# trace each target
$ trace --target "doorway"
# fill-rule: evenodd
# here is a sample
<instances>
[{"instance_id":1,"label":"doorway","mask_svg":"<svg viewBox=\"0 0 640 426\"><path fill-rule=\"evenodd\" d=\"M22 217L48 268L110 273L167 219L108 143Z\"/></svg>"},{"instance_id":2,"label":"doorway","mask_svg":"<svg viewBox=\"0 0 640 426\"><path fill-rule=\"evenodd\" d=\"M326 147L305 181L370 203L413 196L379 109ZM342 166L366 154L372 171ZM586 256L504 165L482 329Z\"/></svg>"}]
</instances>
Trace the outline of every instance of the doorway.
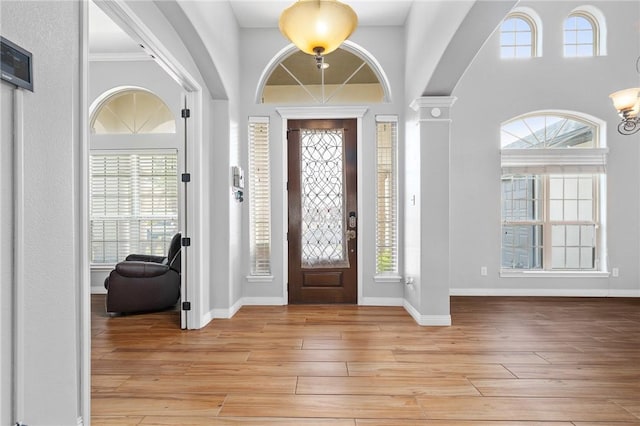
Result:
<instances>
[{"instance_id":1,"label":"doorway","mask_svg":"<svg viewBox=\"0 0 640 426\"><path fill-rule=\"evenodd\" d=\"M288 303L293 304L322 303L358 303L358 250L357 231L358 227L357 168L357 119L310 119L306 120L289 120L287 125L288 201Z\"/></svg>"}]
</instances>

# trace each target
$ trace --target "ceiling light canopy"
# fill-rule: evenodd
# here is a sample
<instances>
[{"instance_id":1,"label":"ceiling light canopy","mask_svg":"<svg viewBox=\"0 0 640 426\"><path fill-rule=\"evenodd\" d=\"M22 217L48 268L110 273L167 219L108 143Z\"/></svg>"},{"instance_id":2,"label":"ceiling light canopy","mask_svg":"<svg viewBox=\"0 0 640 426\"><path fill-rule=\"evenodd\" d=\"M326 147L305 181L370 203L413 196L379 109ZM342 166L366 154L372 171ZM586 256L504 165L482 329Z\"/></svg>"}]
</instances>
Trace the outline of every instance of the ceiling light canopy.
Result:
<instances>
[{"instance_id":1,"label":"ceiling light canopy","mask_svg":"<svg viewBox=\"0 0 640 426\"><path fill-rule=\"evenodd\" d=\"M336 0L299 0L283 11L279 20L280 31L303 52L313 55L325 55L337 49L353 32L357 26L358 20L357 16L351 7Z\"/></svg>"}]
</instances>

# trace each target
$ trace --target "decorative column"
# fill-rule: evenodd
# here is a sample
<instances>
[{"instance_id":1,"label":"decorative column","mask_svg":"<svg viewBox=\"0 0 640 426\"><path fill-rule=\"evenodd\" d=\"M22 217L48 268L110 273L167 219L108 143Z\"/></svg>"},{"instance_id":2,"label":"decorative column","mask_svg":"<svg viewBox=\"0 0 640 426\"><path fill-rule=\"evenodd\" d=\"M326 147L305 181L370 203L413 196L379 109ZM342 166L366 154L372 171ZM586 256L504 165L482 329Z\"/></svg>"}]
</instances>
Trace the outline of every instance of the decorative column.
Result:
<instances>
[{"instance_id":1,"label":"decorative column","mask_svg":"<svg viewBox=\"0 0 640 426\"><path fill-rule=\"evenodd\" d=\"M410 263L407 274L407 287L405 293L409 311L420 325L451 325L449 298L450 276L450 131L451 124L450 109L457 98L444 96L421 97L412 102L411 108L417 112L417 127L407 144L407 161L413 163L405 176L407 184L407 217L413 224L407 224L407 234L413 233L406 247L406 255Z\"/></svg>"}]
</instances>

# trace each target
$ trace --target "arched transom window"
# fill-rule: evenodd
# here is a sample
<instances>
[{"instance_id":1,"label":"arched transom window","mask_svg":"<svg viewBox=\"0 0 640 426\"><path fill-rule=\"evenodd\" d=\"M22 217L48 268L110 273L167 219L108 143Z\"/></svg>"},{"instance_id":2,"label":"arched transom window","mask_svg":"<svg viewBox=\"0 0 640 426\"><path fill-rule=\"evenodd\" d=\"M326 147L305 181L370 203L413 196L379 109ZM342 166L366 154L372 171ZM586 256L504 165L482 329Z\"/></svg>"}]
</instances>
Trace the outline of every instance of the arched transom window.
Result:
<instances>
[{"instance_id":1,"label":"arched transom window","mask_svg":"<svg viewBox=\"0 0 640 426\"><path fill-rule=\"evenodd\" d=\"M317 61L315 57L297 50L280 61L270 74L263 88L261 99L261 103L298 104L339 104L362 103L379 103L384 101L385 95L384 90L376 74L366 60L346 49L340 48L325 56L322 62Z\"/></svg>"},{"instance_id":2,"label":"arched transom window","mask_svg":"<svg viewBox=\"0 0 640 426\"><path fill-rule=\"evenodd\" d=\"M176 133L175 119L171 111L161 99L153 93L139 89L129 89L114 94L107 98L102 104L97 111L91 124L92 132L96 134L135 134Z\"/></svg>"}]
</instances>

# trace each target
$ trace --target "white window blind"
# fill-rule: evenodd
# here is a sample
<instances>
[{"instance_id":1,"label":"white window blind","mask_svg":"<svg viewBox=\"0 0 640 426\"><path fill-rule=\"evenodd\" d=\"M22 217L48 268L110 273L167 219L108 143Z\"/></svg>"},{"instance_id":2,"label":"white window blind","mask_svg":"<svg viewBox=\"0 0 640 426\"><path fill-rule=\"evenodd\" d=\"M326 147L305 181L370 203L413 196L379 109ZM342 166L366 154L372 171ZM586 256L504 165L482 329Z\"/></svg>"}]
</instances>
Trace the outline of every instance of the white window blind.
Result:
<instances>
[{"instance_id":1,"label":"white window blind","mask_svg":"<svg viewBox=\"0 0 640 426\"><path fill-rule=\"evenodd\" d=\"M265 276L271 274L271 255L270 248L271 244L270 189L269 144L269 119L265 117L250 117L248 129L249 137L249 197L250 219L250 249L251 275L260 275Z\"/></svg>"},{"instance_id":2,"label":"white window blind","mask_svg":"<svg viewBox=\"0 0 640 426\"><path fill-rule=\"evenodd\" d=\"M165 255L169 242L178 229L177 153L175 152L155 153L116 153L92 154L90 158L91 262L96 263L115 263L122 260L130 253L161 255Z\"/></svg>"},{"instance_id":3,"label":"white window blind","mask_svg":"<svg viewBox=\"0 0 640 426\"><path fill-rule=\"evenodd\" d=\"M397 200L398 196L397 183L398 178L397 174L397 117L377 117L376 152L376 273L398 273L398 231Z\"/></svg>"}]
</instances>

